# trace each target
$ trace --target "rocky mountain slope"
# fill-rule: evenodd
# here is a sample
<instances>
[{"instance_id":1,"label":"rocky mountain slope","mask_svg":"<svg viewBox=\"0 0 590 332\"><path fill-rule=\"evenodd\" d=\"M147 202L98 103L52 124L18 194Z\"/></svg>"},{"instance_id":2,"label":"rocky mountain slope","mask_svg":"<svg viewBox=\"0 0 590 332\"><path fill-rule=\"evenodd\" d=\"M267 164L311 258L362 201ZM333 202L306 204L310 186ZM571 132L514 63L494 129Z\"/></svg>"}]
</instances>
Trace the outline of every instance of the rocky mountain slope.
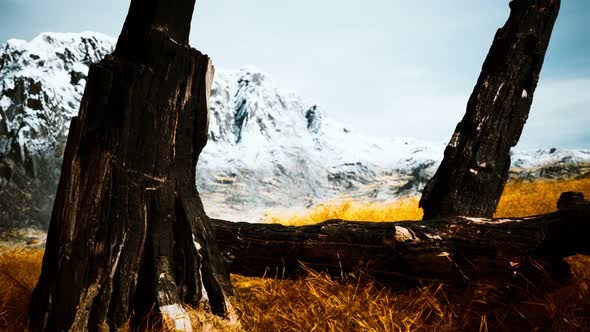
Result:
<instances>
[{"instance_id":1,"label":"rocky mountain slope","mask_svg":"<svg viewBox=\"0 0 590 332\"><path fill-rule=\"evenodd\" d=\"M351 197L358 199L385 200L419 191L435 170L444 150L444 142L434 144L410 138L370 138L329 117L321 107L294 94L276 89L267 75L254 68L245 68L237 72L217 71L212 90L209 141L199 160L197 184L207 210L211 216L230 219L259 220L268 208L286 208L299 209L327 199ZM70 119L76 115L86 80L88 66L112 51L115 40L102 34L85 32L80 34L45 33L30 41L10 40L0 47L0 226L46 226L49 219ZM590 162L590 150L574 150L549 149L529 152L515 152L513 158L514 176L532 179L543 177L564 177L589 171L586 163Z\"/></svg>"},{"instance_id":2,"label":"rocky mountain slope","mask_svg":"<svg viewBox=\"0 0 590 332\"><path fill-rule=\"evenodd\" d=\"M89 65L99 60L112 51L115 40L99 33L61 34L44 33L29 42L13 39L0 46L0 225L20 225L37 224L45 226L49 220L60 169L61 161L71 118L76 115L85 84Z\"/></svg>"}]
</instances>

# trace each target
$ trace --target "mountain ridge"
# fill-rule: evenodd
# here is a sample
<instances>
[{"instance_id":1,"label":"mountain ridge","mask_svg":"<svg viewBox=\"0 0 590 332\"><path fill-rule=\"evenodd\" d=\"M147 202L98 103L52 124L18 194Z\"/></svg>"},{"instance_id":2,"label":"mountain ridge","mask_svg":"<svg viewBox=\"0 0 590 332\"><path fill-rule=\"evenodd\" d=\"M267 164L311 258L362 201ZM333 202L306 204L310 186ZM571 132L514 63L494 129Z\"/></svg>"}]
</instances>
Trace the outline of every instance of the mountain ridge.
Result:
<instances>
[{"instance_id":1,"label":"mountain ridge","mask_svg":"<svg viewBox=\"0 0 590 332\"><path fill-rule=\"evenodd\" d=\"M374 138L363 135L329 116L322 107L295 94L277 89L268 75L253 67L246 67L236 72L217 70L211 91L209 141L199 159L196 183L209 216L230 219L260 220L268 208L301 208L329 199L352 197L356 199L385 200L419 192L440 162L446 142L433 143L411 138ZM113 50L115 39L100 33L84 32L80 33L43 33L29 42L13 39L0 46L0 220L0 224L46 227L51 209L70 121L77 113L86 80L89 65L101 59ZM515 151L513 158L513 176L528 179L569 175L587 171L581 164L590 162L590 150L543 149L535 151ZM541 171L556 166L556 171ZM571 169L560 175L562 169Z\"/></svg>"}]
</instances>

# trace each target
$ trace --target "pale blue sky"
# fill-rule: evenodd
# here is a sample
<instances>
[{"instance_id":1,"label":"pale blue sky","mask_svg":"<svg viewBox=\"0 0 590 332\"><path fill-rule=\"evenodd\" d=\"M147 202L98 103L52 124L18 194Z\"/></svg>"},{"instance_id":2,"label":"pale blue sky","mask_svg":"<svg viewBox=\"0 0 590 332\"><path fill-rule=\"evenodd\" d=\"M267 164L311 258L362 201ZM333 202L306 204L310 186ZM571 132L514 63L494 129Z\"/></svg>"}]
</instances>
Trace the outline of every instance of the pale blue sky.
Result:
<instances>
[{"instance_id":1,"label":"pale blue sky","mask_svg":"<svg viewBox=\"0 0 590 332\"><path fill-rule=\"evenodd\" d=\"M466 102L472 90L496 30L503 25L509 13L508 0L416 0L412 1L386 0L349 1L315 0L282 1L270 0L197 0L191 42L193 46L210 55L217 67L232 70L247 65L253 65L270 74L279 88L296 91L304 97L317 103L331 116L348 123L359 131L378 136L411 136L440 141L448 141L456 124L464 114ZM561 13L556 26L530 116L519 145L528 148L552 146L590 148L590 52L590 0L563 0ZM0 0L0 41L15 38L30 39L44 31L74 32L87 30L103 32L115 36L119 33L128 7L128 1L114 0L90 1L58 0Z\"/></svg>"}]
</instances>

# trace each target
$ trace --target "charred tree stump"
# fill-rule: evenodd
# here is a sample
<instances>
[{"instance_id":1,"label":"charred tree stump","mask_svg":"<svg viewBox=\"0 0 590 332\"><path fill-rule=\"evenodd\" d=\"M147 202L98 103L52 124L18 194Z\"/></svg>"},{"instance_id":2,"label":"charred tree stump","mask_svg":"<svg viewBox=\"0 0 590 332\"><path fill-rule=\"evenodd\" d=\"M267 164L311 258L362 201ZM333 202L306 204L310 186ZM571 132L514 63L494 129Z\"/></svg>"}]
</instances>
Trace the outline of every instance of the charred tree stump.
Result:
<instances>
[{"instance_id":1,"label":"charred tree stump","mask_svg":"<svg viewBox=\"0 0 590 332\"><path fill-rule=\"evenodd\" d=\"M434 177L428 182L423 192L420 205L424 210L424 220L460 215L491 218L496 208L507 179L510 165L510 149L517 144L528 116L553 27L560 7L560 0L514 0L510 2L511 13L504 27L498 30L488 55L483 65L481 74L468 102L466 114L457 127L444 153L444 158Z\"/></svg>"},{"instance_id":2,"label":"charred tree stump","mask_svg":"<svg viewBox=\"0 0 590 332\"><path fill-rule=\"evenodd\" d=\"M78 117L73 119L68 139L60 181L52 215L40 279L33 293L30 321L31 331L101 331L116 330L124 325L132 315L139 318L155 309L174 330L191 331L191 325L183 304L198 307L205 302L214 313L225 316L232 312L227 297L233 293L229 277L195 186L195 168L199 155L207 140L208 100L213 70L210 58L187 46L194 1L133 0L115 52L90 68L89 77Z\"/></svg>"},{"instance_id":3,"label":"charred tree stump","mask_svg":"<svg viewBox=\"0 0 590 332\"><path fill-rule=\"evenodd\" d=\"M344 273L363 268L373 275L388 281L409 280L442 280L462 283L466 281L485 280L508 282L525 269L529 260L551 263L554 268L565 257L577 254L590 254L590 244L587 235L590 230L590 202L580 194L564 193L559 202L559 211L550 214L512 219L490 219L466 217L452 217L428 221L382 222L368 222L332 220L315 225L294 227L275 224L254 224L242 222L237 223L214 219L212 221L218 243L233 273L251 276L298 276L303 271L300 262L311 268L327 272L337 277Z\"/></svg>"}]
</instances>

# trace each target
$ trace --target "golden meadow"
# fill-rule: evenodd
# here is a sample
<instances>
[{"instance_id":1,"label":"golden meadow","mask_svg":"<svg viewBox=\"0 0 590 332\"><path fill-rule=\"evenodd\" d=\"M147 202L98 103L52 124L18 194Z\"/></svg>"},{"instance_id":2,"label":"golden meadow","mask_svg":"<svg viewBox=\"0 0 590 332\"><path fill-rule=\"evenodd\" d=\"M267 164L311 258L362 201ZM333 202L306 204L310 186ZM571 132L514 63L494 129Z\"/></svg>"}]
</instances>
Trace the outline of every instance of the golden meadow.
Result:
<instances>
[{"instance_id":1,"label":"golden meadow","mask_svg":"<svg viewBox=\"0 0 590 332\"><path fill-rule=\"evenodd\" d=\"M480 283L459 287L438 283L425 283L417 287L403 290L393 290L378 283L361 270L338 279L310 270L306 277L296 280L267 279L231 276L240 296L233 301L241 314L242 329L246 331L492 331L500 330L523 331L590 331L590 257L575 256L567 259L574 276L568 284L542 290L521 292L516 300L504 286ZM31 293L39 275L43 251L22 248L2 248L0 252L0 331L22 331L26 329L27 308ZM352 220L383 221L418 220L423 215L417 204L418 198L410 198L388 203L363 203L351 201L326 202L301 213L267 215L267 221L290 225L312 224L335 218ZM560 193L566 191L582 192L590 198L590 175L581 178L559 181L544 180L535 182L513 181L506 186L495 217L515 217L553 212ZM224 331L240 330L234 326L225 326L223 321L201 315L194 310L191 314L195 328L199 330L206 326L212 326Z\"/></svg>"}]
</instances>

